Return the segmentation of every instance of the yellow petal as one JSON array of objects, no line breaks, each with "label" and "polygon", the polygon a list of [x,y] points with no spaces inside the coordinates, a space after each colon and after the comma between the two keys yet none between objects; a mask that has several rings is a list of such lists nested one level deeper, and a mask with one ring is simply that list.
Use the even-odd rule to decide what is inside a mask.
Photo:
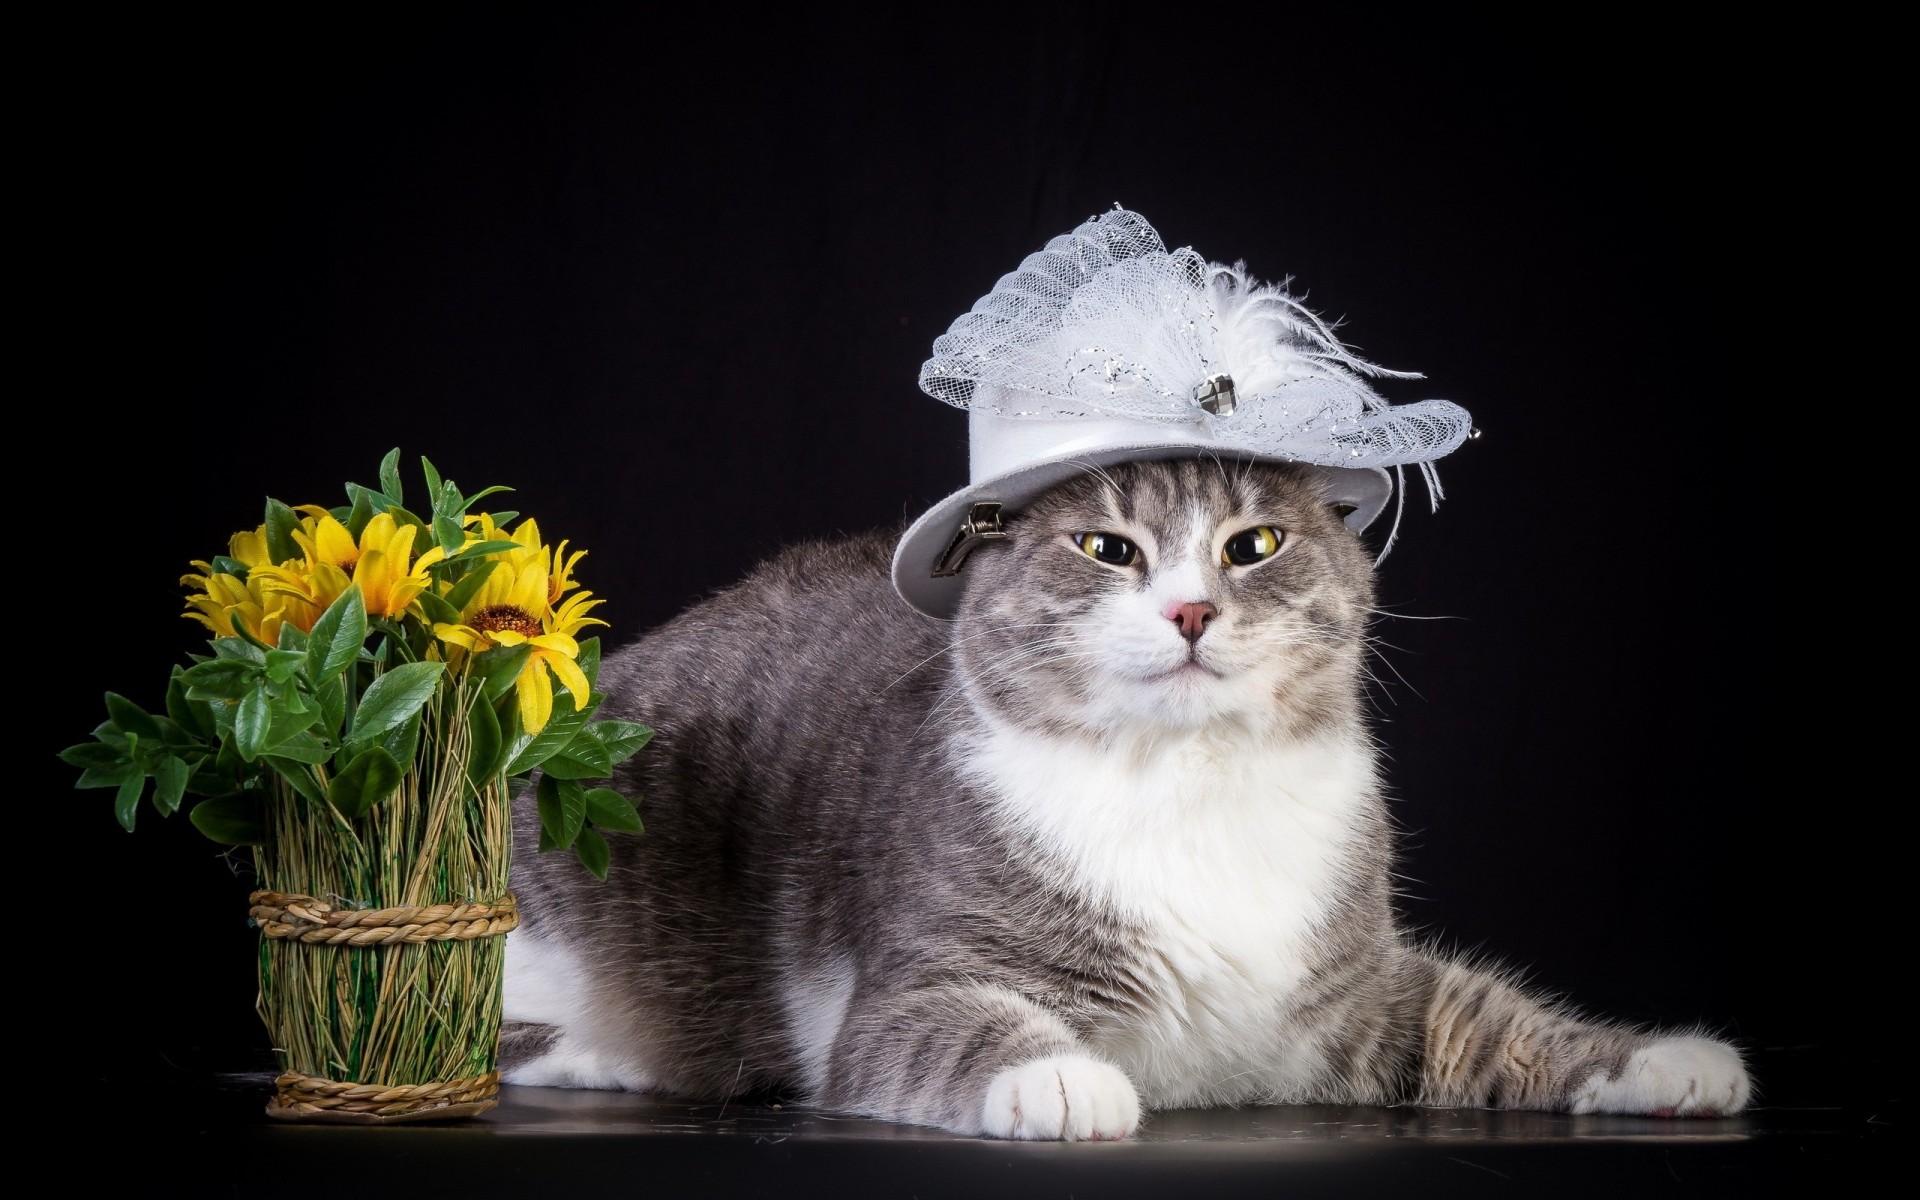
[{"label": "yellow petal", "polygon": [[309,578],[309,595],[313,602],[323,609],[331,605],[352,584],[349,576],[339,567],[323,562],[314,569]]},{"label": "yellow petal", "polygon": [[589,698],[590,684],[584,672],[572,658],[554,655],[544,657],[545,664],[549,667],[573,696],[577,707],[583,707]]},{"label": "yellow petal", "polygon": [[381,512],[372,517],[362,531],[359,544],[359,553],[364,553],[383,547],[391,538],[397,522],[391,513]]},{"label": "yellow petal", "polygon": [[520,645],[528,640],[525,635],[513,630],[504,629],[490,631],[490,636],[496,644],[508,646]]},{"label": "yellow petal", "polygon": [[231,537],[229,545],[229,556],[246,564],[250,567],[270,563],[264,524],[253,531],[245,531],[236,533]]},{"label": "yellow petal", "polygon": [[379,549],[365,551],[355,566],[353,578],[361,587],[366,608],[369,613],[379,612],[385,614],[389,611],[389,590],[390,576],[384,554]]},{"label": "yellow petal", "polygon": [[488,647],[484,637],[469,627],[444,623],[435,623],[433,627],[436,637],[453,644],[458,645],[470,650],[479,651]]},{"label": "yellow petal", "polygon": [[425,581],[410,577],[393,583],[389,600],[391,607],[384,615],[394,617],[401,616],[425,589]]},{"label": "yellow petal", "polygon": [[564,602],[552,618],[552,631],[559,633],[573,634],[588,625],[608,625],[605,620],[584,616],[586,612],[604,602],[597,599],[590,599],[592,592],[579,592]]},{"label": "yellow petal", "polygon": [[552,704],[551,684],[547,672],[536,669],[523,669],[515,681],[517,705],[523,728],[530,733],[538,733],[548,722],[551,716]]},{"label": "yellow petal", "polygon": [[565,633],[550,632],[529,639],[533,645],[571,659],[577,656],[579,649],[577,642]]},{"label": "yellow petal", "polygon": [[328,564],[341,568],[351,565],[359,558],[360,552],[352,536],[345,526],[328,514],[316,523],[312,537],[314,562]]},{"label": "yellow petal", "polygon": [[511,589],[505,602],[529,614],[537,617],[547,611],[547,579],[542,565],[530,563],[523,566],[513,580]]},{"label": "yellow petal", "polygon": [[399,526],[388,540],[384,548],[391,563],[396,571],[404,568],[410,557],[412,544],[418,531],[417,527],[409,524]]}]

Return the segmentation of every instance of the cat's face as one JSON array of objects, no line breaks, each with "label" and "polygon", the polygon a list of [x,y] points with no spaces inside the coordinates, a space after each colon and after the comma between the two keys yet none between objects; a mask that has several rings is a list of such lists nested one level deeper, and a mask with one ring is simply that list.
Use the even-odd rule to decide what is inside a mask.
[{"label": "cat's face", "polygon": [[954,634],[961,669],[975,698],[1002,717],[1025,724],[1103,734],[1189,730],[1227,722],[1257,729],[1308,727],[1353,711],[1373,595],[1370,559],[1357,537],[1324,502],[1313,474],[1284,466],[1223,463],[1207,458],[1119,465],[1060,486],[1008,521],[1008,539],[983,545],[965,563],[964,596]]}]

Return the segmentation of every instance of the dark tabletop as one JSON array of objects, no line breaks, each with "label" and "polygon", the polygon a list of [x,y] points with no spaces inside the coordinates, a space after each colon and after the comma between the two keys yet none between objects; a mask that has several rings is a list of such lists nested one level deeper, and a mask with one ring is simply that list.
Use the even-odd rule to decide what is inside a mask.
[{"label": "dark tabletop", "polygon": [[1733,1119],[1685,1120],[1445,1109],[1305,1105],[1157,1112],[1125,1143],[1006,1143],[840,1115],[775,1100],[698,1104],[620,1093],[507,1086],[494,1110],[466,1121],[370,1128],[271,1121],[263,1114],[271,1077],[249,1072],[202,1078],[112,1151],[82,1165],[82,1175],[123,1172],[126,1182],[165,1194],[262,1197],[445,1196],[957,1196],[1524,1195],[1855,1195],[1889,1178],[1906,1145],[1905,1122],[1894,1106],[1758,1108]]}]

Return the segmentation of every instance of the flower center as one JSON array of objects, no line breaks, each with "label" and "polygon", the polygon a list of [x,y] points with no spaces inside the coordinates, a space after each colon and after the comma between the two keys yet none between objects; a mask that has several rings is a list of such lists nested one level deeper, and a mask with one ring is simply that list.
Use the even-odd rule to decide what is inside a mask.
[{"label": "flower center", "polygon": [[481,610],[471,621],[472,627],[482,632],[513,631],[532,638],[544,632],[538,619],[521,608],[513,605],[494,605]]}]

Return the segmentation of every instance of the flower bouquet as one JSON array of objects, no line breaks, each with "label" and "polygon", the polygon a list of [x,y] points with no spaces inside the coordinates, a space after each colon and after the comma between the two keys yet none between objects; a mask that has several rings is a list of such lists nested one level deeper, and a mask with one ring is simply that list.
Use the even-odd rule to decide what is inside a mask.
[{"label": "flower bouquet", "polygon": [[471,512],[495,487],[467,496],[422,458],[429,512],[419,517],[404,507],[397,449],[381,462],[378,489],[348,483],[346,505],[290,507],[270,498],[259,527],[232,535],[227,554],[191,564],[186,615],[210,631],[209,650],[173,667],[160,714],[109,691],[106,721],[61,757],[81,772],[77,786],[115,789],[114,815],[131,832],[143,799],[164,816],[186,807],[192,824],[219,844],[250,848],[256,879],[249,916],[261,932],[258,1008],[281,1068],[267,1112],[281,1118],[363,1122],[456,1118],[492,1108],[496,1094],[504,935],[518,923],[509,881],[512,803],[535,777],[540,850],[572,850],[590,873],[605,878],[610,851],[602,831],[641,832],[633,801],[600,781],[647,742],[652,730],[630,722],[595,719],[599,640],[578,640],[599,603],[573,579],[582,552],[546,545],[535,521],[513,512]]}]

